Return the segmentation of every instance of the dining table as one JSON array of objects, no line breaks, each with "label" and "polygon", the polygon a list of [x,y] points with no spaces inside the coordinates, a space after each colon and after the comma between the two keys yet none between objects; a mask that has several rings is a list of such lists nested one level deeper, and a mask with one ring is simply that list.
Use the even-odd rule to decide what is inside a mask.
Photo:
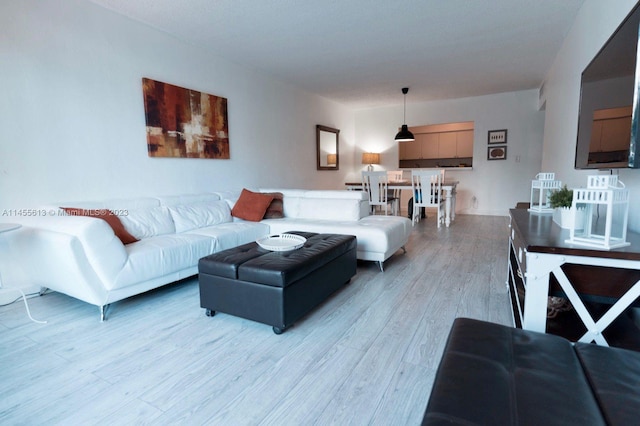
[{"label": "dining table", "polygon": [[[455,218],[456,188],[459,181],[446,180],[442,182],[441,187],[445,201],[445,224],[447,228],[450,224]],[[388,181],[388,190],[412,190],[412,185],[410,180],[401,180],[399,181]],[[362,182],[346,182],[345,185],[349,190],[363,190]]]}]

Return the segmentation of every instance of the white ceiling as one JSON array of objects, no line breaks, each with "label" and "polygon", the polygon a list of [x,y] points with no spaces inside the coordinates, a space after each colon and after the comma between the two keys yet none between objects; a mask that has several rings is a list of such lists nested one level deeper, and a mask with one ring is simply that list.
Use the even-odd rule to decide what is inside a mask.
[{"label": "white ceiling", "polygon": [[189,43],[204,47],[220,57],[263,71],[284,82],[355,108],[363,108],[402,103],[401,87],[410,86],[407,103],[430,100],[476,96],[502,92],[539,88],[584,0],[89,0],[97,4],[172,35]]}]

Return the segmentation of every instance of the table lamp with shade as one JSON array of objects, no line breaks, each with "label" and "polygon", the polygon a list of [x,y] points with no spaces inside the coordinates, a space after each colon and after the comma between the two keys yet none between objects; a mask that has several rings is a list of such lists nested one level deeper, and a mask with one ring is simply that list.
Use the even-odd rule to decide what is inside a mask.
[{"label": "table lamp with shade", "polygon": [[373,171],[373,164],[380,164],[380,154],[378,153],[370,153],[364,152],[362,155],[362,164],[367,164],[367,171]]}]

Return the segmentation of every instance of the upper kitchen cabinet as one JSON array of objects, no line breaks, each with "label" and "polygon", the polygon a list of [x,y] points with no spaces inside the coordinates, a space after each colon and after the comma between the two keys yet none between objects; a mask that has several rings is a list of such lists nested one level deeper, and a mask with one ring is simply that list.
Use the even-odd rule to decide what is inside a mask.
[{"label": "upper kitchen cabinet", "polygon": [[474,122],[461,122],[459,123],[451,123],[410,127],[410,131],[415,135],[415,142],[399,142],[399,167],[404,168],[437,167],[472,167],[474,128]]},{"label": "upper kitchen cabinet", "polygon": [[466,157],[473,157],[474,130],[466,130],[457,132],[456,145],[456,149],[457,157],[463,158]]}]

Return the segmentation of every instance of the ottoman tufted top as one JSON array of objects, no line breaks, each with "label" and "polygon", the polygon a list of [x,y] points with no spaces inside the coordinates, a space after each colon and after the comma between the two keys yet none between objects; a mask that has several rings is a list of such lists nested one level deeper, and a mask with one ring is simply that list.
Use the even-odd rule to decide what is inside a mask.
[{"label": "ottoman tufted top", "polygon": [[307,239],[306,243],[300,249],[284,252],[272,252],[261,248],[255,243],[249,243],[202,258],[199,262],[199,272],[207,274],[279,287],[285,287],[295,282],[356,247],[356,237],[352,235],[328,234],[319,234],[306,232],[290,231],[289,233],[300,235]]}]

